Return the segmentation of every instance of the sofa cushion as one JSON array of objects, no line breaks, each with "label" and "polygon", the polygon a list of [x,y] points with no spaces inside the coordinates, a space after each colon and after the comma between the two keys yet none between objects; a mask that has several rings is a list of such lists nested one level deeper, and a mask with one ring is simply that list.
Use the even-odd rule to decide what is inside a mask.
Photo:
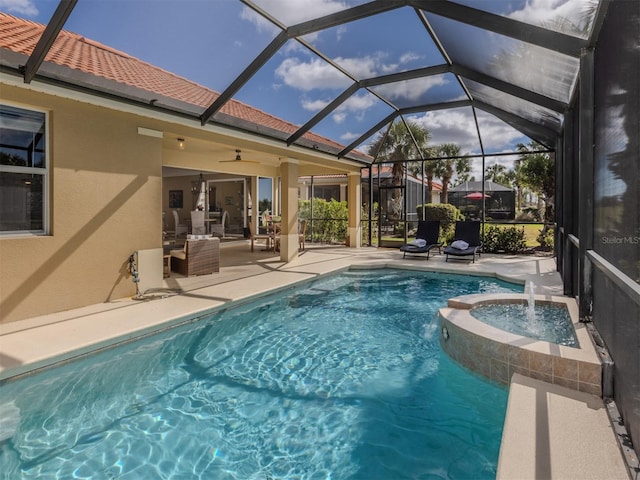
[{"label": "sofa cushion", "polygon": [[170,256],[184,260],[186,259],[186,252],[183,250],[171,250],[170,252]]}]

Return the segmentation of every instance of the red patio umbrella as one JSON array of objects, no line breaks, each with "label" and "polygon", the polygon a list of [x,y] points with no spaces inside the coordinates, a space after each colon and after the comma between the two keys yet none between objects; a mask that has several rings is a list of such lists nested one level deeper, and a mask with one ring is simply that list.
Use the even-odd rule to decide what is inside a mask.
[{"label": "red patio umbrella", "polygon": [[[481,200],[483,197],[483,196],[482,192],[474,192],[472,193],[466,194],[464,198],[474,200]],[[490,198],[490,195],[484,193],[484,198]]]}]

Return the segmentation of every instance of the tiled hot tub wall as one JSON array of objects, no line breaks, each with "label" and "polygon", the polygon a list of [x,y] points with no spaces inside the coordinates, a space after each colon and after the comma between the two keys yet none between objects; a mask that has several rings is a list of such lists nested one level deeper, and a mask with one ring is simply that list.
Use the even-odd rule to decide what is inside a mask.
[{"label": "tiled hot tub wall", "polygon": [[577,315],[572,300],[554,296],[552,301],[547,297],[539,297],[538,301],[565,303],[571,315],[578,340],[581,348],[568,347],[528,338],[498,329],[482,322],[471,315],[470,308],[476,304],[499,303],[522,301],[524,295],[499,296],[471,295],[450,300],[449,307],[440,310],[440,342],[444,351],[462,365],[498,383],[508,385],[513,374],[517,373],[554,384],[600,396],[602,389],[602,372],[600,360],[585,326],[576,321]]}]

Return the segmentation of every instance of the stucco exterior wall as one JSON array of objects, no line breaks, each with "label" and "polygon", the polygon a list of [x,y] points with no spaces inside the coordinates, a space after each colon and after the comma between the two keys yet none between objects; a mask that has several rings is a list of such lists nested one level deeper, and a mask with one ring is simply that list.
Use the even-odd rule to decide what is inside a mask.
[{"label": "stucco exterior wall", "polygon": [[133,295],[136,290],[127,271],[127,259],[133,251],[161,247],[162,139],[138,135],[140,120],[136,116],[24,89],[2,85],[2,100],[28,108],[33,107],[49,110],[50,214],[50,234],[45,236],[0,237],[0,324]]}]

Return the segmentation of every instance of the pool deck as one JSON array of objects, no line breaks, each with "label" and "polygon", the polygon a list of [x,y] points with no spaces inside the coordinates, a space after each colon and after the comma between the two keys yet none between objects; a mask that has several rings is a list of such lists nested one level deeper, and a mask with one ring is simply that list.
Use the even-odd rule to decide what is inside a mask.
[{"label": "pool deck", "polygon": [[[483,254],[474,264],[464,260],[445,261],[443,256],[403,258],[397,249],[353,248],[311,245],[295,260],[287,264],[271,253],[257,249],[251,254],[247,240],[221,244],[221,272],[216,274],[187,278],[173,274],[164,280],[164,287],[147,293],[144,300],[123,299],[7,324],[0,324],[0,379],[4,379],[165,328],[186,317],[204,315],[214,309],[292,286],[296,283],[354,266],[400,267],[466,274],[489,275],[521,282],[534,281],[537,295],[562,295],[562,284],[553,258],[548,257]],[[514,376],[511,385],[498,473],[498,478],[617,479],[630,478],[605,407],[599,397],[571,391],[541,382]]]}]

